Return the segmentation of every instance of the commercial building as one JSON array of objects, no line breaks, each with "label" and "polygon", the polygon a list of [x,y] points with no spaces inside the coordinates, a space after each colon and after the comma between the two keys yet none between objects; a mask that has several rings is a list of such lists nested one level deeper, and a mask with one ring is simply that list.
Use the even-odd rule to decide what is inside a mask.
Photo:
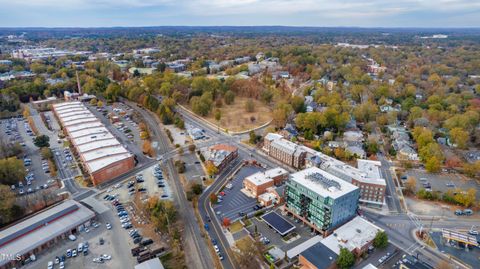
[{"label": "commercial building", "polygon": [[256,198],[265,193],[267,189],[271,187],[280,185],[284,183],[288,176],[288,172],[284,169],[279,167],[275,168],[262,172],[258,172],[246,177],[243,182],[244,189],[252,196]]},{"label": "commercial building", "polygon": [[234,146],[223,144],[219,144],[209,147],[204,153],[206,161],[212,163],[218,170],[218,172],[222,171],[228,164],[238,156],[238,148]]},{"label": "commercial building", "polygon": [[148,260],[138,264],[139,265],[135,265],[134,269],[164,269],[164,268],[159,258],[153,258],[149,260]]},{"label": "commercial building", "polygon": [[383,231],[382,229],[373,224],[361,217],[358,216],[353,219],[339,228],[335,230],[335,232],[324,239],[320,242],[337,254],[341,253],[340,252],[340,248],[346,248],[351,252],[358,257],[368,250],[368,247],[370,247],[376,235],[379,231]]},{"label": "commercial building", "polygon": [[336,262],[338,254],[334,252],[320,242],[319,242],[300,253],[299,258],[299,263],[302,269],[331,269],[336,268]]},{"label": "commercial building", "polygon": [[311,167],[290,175],[289,179],[287,180],[285,193],[286,197],[285,210],[317,231],[325,235],[329,233],[334,229],[353,218],[356,214],[360,192],[359,188],[335,176],[316,167]]},{"label": "commercial building", "polygon": [[301,146],[285,139],[279,134],[270,133],[265,136],[263,150],[270,156],[290,166],[297,168],[302,168],[305,163],[306,152],[303,146]]},{"label": "commercial building", "polygon": [[78,154],[85,172],[89,174],[94,185],[107,181],[123,174],[133,169],[135,164],[134,155],[130,153],[86,107],[80,102],[67,102],[52,105],[53,111],[62,126],[64,133],[69,139],[76,153]]},{"label": "commercial building", "polygon": [[89,223],[95,216],[94,212],[81,204],[73,200],[68,200],[49,208],[23,220],[1,231],[0,232],[0,253],[4,255],[0,261],[0,268],[13,268],[19,266],[32,255],[37,255],[44,252],[50,247],[55,245],[60,241],[66,239],[69,235],[78,231],[91,224]]},{"label": "commercial building", "polygon": [[363,205],[367,206],[381,208],[385,203],[385,199],[386,183],[380,172],[381,163],[377,161],[358,159],[357,164],[358,168],[352,166],[341,161],[324,154],[311,149],[304,149],[307,151],[306,166],[309,167],[317,167],[328,172],[329,173],[360,188],[360,198],[359,202]]},{"label": "commercial building", "polygon": [[[347,182],[359,187],[361,191],[360,203],[363,205],[377,208],[382,207],[385,203],[385,199],[386,183],[380,172],[381,162],[359,159],[358,158],[357,163],[358,168],[352,166],[327,155],[307,147],[296,144],[283,138],[283,136],[275,133],[270,133],[265,136],[263,150],[273,157],[287,164],[296,168],[308,167],[317,167]],[[355,132],[350,132],[347,136],[349,140],[361,139],[361,133]]]}]

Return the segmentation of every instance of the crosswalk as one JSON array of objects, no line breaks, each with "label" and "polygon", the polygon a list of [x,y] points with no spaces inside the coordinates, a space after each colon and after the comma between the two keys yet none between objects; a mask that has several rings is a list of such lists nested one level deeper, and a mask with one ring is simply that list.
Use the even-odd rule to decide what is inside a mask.
[{"label": "crosswalk", "polygon": [[403,228],[407,227],[407,224],[405,223],[387,223],[386,225],[391,228]]}]

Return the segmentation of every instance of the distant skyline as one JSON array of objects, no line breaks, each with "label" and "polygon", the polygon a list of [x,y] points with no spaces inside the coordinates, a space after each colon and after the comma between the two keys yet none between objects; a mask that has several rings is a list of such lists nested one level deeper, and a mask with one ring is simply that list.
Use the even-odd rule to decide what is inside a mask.
[{"label": "distant skyline", "polygon": [[246,26],[267,25],[332,27],[337,26],[372,27],[427,27],[431,28],[454,27],[480,27],[480,0],[0,0],[0,27],[84,27],[147,26]]}]

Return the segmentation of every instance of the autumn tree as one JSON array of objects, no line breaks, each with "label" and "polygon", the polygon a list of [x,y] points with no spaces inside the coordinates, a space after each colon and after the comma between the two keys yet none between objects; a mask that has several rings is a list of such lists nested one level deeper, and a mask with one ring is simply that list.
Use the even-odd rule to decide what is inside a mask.
[{"label": "autumn tree", "polygon": [[10,220],[10,211],[12,208],[15,202],[15,193],[11,191],[9,187],[5,185],[1,184],[0,185],[0,223],[4,223]]},{"label": "autumn tree", "polygon": [[151,157],[152,155],[153,157],[154,151],[150,141],[148,140],[144,140],[142,147],[142,152],[147,155]]},{"label": "autumn tree", "polygon": [[233,104],[235,99],[235,95],[232,91],[228,90],[224,95],[224,100],[227,105],[229,105]]},{"label": "autumn tree", "polygon": [[408,177],[407,181],[405,183],[405,192],[409,194],[411,194],[415,193],[417,180],[413,177]]},{"label": "autumn tree", "polygon": [[215,112],[214,116],[216,121],[217,121],[217,128],[218,128],[217,132],[221,131],[220,130],[220,122],[222,115],[222,113],[220,109],[216,109]]},{"label": "autumn tree", "polygon": [[25,106],[23,112],[23,114],[22,112],[24,118],[28,118],[31,114],[30,112],[30,108],[27,106]]},{"label": "autumn tree", "polygon": [[465,149],[467,146],[469,138],[469,133],[463,129],[459,127],[457,127],[452,129],[451,129],[449,133],[450,134],[450,138],[453,143],[457,145],[457,147],[461,149]]},{"label": "autumn tree", "polygon": [[425,168],[428,172],[432,172],[435,173],[440,171],[441,165],[441,161],[435,156],[433,156],[428,159],[427,160],[425,164]]},{"label": "autumn tree", "polygon": [[250,113],[255,111],[255,105],[252,99],[251,98],[247,99],[247,100],[245,104],[245,111]]},{"label": "autumn tree", "polygon": [[26,174],[25,169],[23,165],[23,162],[15,157],[12,157],[4,159],[0,159],[0,184],[11,185],[16,184],[20,181],[23,180]]},{"label": "autumn tree", "polygon": [[218,173],[218,169],[214,164],[213,162],[209,161],[207,161],[205,167],[206,165],[206,170],[208,175],[211,176],[216,175],[214,174]]},{"label": "autumn tree", "polygon": [[213,193],[211,195],[210,193],[209,200],[210,198],[210,203],[213,204],[217,203],[218,199],[217,195]]},{"label": "autumn tree", "polygon": [[225,227],[229,227],[231,223],[231,220],[229,218],[225,217],[224,217],[222,221],[223,226]]}]

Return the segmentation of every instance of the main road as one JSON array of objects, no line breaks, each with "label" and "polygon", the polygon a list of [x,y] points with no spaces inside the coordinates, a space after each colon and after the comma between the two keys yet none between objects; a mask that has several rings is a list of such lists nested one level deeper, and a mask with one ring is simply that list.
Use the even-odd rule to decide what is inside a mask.
[{"label": "main road", "polygon": [[[178,174],[171,158],[163,158],[168,174],[171,178],[172,182],[172,188],[175,200],[178,204],[180,218],[183,220],[184,226],[183,237],[187,263],[190,268],[214,268],[213,262],[207,244],[203,238],[195,216],[193,208],[187,200],[180,182]],[[154,114],[142,108],[139,108],[135,103],[125,100],[121,100],[142,115],[151,132],[150,136],[155,140],[158,141],[157,156],[162,156],[174,150],[170,144],[166,135],[161,127],[162,126]]]}]

